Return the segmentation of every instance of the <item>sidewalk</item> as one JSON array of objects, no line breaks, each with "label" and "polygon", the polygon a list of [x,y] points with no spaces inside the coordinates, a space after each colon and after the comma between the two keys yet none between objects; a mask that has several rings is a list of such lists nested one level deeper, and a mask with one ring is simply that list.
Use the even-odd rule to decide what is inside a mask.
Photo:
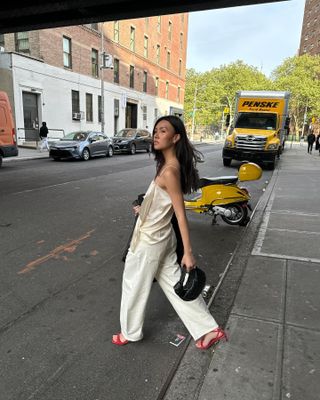
[{"label": "sidewalk", "polygon": [[[303,399],[314,400],[319,399],[320,387],[320,192],[320,157],[318,151],[309,156],[305,145],[295,145],[286,149],[267,189],[257,207],[253,218],[246,230],[245,236],[233,257],[227,274],[215,298],[212,309],[215,316],[219,316],[219,308],[224,301],[229,302],[231,311],[225,328],[231,340],[218,344],[208,369],[203,372],[203,362],[190,345],[165,397],[166,400],[180,399],[217,400],[266,400]],[[228,289],[237,276],[241,278],[242,270],[243,274],[235,299],[228,297]],[[191,379],[197,379],[196,389],[191,387]]]},{"label": "sidewalk", "polygon": [[41,153],[39,150],[31,148],[19,147],[18,150],[19,152],[17,157],[13,157],[5,158],[3,159],[3,163],[15,161],[20,160],[26,160],[42,158],[46,158],[50,157],[48,151],[44,150]]}]

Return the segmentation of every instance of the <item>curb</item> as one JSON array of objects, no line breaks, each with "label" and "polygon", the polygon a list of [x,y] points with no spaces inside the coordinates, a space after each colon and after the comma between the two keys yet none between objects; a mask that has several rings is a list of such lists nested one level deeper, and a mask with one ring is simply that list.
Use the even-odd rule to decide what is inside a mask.
[{"label": "curb", "polygon": [[9,158],[7,158],[3,159],[3,163],[5,163],[17,161],[33,160],[38,159],[45,159],[49,158],[49,157],[48,153],[47,155],[39,156],[33,156],[19,157],[13,158],[15,157]]}]

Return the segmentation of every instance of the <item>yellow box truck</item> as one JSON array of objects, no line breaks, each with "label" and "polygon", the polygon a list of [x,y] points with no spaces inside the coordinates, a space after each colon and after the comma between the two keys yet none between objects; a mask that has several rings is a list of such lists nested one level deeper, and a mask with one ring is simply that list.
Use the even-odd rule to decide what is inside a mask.
[{"label": "yellow box truck", "polygon": [[290,93],[278,91],[238,91],[236,95],[235,112],[234,121],[230,129],[230,133],[226,139],[223,150],[223,165],[230,166],[232,160],[249,161],[253,161],[265,163],[272,169],[274,168],[276,159],[282,153],[289,130],[289,103]]}]

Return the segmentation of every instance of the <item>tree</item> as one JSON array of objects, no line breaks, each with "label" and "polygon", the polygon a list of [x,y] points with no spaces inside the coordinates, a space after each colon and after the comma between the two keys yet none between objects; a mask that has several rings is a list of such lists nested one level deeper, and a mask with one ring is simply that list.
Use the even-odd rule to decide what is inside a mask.
[{"label": "tree", "polygon": [[308,118],[315,116],[320,116],[320,56],[313,56],[306,54],[305,55],[288,58],[278,67],[273,72],[271,77],[274,82],[274,89],[288,91],[291,93],[290,104],[290,114],[293,127],[295,134],[299,135],[299,127],[303,126],[304,114],[307,111]]},{"label": "tree", "polygon": [[196,113],[196,123],[203,125],[207,125],[212,124],[216,126],[220,126],[223,109],[228,107],[232,115],[234,105],[236,92],[240,90],[267,90],[271,88],[272,82],[262,73],[257,68],[248,65],[239,60],[228,65],[224,65],[204,73],[198,73],[193,69],[187,70],[186,82],[185,105],[185,121],[190,124]]}]

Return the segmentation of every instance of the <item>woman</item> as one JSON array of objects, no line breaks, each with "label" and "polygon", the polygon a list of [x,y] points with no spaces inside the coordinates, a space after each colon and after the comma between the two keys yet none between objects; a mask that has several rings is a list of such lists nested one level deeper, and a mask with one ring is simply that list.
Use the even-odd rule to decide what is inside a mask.
[{"label": "woman", "polygon": [[195,150],[188,139],[184,125],[180,118],[173,116],[163,116],[156,122],[153,132],[153,150],[156,162],[156,174],[147,191],[142,205],[134,208],[139,215],[133,235],[125,264],[122,287],[122,294],[120,315],[121,333],[113,336],[112,342],[117,345],[124,345],[128,343],[141,340],[143,336],[142,332],[146,303],[155,277],[160,286],[194,339],[199,349],[207,349],[226,336],[209,312],[203,299],[200,295],[196,300],[185,302],[174,291],[174,286],[179,279],[181,274],[176,255],[176,238],[171,223],[171,219],[175,211],[182,239],[184,251],[181,263],[189,271],[195,268],[196,264],[191,245],[187,220],[185,212],[183,194],[197,189],[198,179],[196,164],[200,159],[200,153]]}]

